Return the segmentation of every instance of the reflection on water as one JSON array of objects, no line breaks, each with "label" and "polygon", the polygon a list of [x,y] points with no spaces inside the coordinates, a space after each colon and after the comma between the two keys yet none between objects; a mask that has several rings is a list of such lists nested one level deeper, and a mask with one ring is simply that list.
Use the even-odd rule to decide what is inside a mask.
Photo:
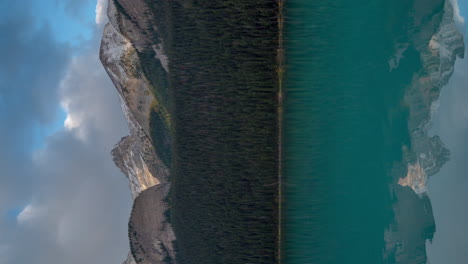
[{"label": "reflection on water", "polygon": [[286,2],[286,59],[288,72],[286,78],[284,171],[283,232],[283,263],[370,263],[426,263],[425,240],[432,239],[435,229],[431,203],[425,194],[427,177],[437,172],[448,159],[449,153],[438,137],[429,137],[427,131],[441,87],[452,73],[455,56],[463,51],[460,35],[454,30],[449,7],[443,0],[374,1],[369,5],[368,1],[322,1],[292,0]]}]

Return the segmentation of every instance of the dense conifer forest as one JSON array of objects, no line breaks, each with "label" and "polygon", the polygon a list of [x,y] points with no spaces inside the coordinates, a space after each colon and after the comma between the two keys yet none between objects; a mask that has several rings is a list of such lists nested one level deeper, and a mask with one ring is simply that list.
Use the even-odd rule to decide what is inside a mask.
[{"label": "dense conifer forest", "polygon": [[[161,131],[162,123],[161,115],[151,114],[152,138],[157,148],[172,146],[172,155],[163,158],[172,164],[171,190],[168,200],[171,205],[169,215],[176,234],[177,261],[181,264],[262,263],[272,264],[277,262],[278,248],[278,84],[277,61],[278,33],[278,2],[274,0],[238,0],[234,1],[208,0],[189,0],[181,1],[147,0],[151,7],[168,55],[170,59],[170,73],[168,77],[168,103],[166,108],[170,110],[170,131]],[[161,76],[161,70],[151,70],[152,65],[145,65],[148,79],[161,83],[155,75]],[[161,132],[167,138],[166,132],[171,134],[172,144],[159,140]]]}]

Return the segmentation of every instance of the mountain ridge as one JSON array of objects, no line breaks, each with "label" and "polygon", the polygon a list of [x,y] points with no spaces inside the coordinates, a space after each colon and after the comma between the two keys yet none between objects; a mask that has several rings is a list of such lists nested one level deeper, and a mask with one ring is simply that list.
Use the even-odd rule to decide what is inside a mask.
[{"label": "mountain ridge", "polygon": [[[170,187],[168,163],[163,161],[153,143],[150,117],[153,112],[161,113],[163,106],[161,98],[157,97],[150,81],[146,78],[140,53],[149,51],[155,53],[153,59],[159,61],[161,57],[163,68],[167,68],[168,59],[163,50],[162,43],[153,44],[153,38],[143,36],[152,30],[157,30],[156,26],[151,24],[149,9],[145,1],[109,0],[108,15],[109,20],[104,29],[100,52],[100,60],[113,83],[119,95],[122,110],[127,120],[130,134],[122,138],[112,151],[113,159],[116,165],[128,177],[131,192],[134,203],[129,221],[129,237],[131,250],[123,264],[150,263],[175,263],[175,255],[173,244],[175,237],[171,225],[167,221],[165,212],[168,208],[165,198]],[[154,221],[145,221],[150,218]],[[145,26],[145,30],[140,29]]]}]

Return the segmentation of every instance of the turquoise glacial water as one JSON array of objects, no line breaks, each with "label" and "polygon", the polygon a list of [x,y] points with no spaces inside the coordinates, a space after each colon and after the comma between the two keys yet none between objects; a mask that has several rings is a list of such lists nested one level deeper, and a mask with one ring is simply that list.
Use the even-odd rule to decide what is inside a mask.
[{"label": "turquoise glacial water", "polygon": [[[360,264],[397,263],[419,264],[425,260],[424,236],[432,231],[417,233],[416,239],[408,239],[418,250],[414,262],[397,261],[392,250],[386,250],[385,231],[391,223],[395,222],[394,207],[399,202],[394,190],[397,179],[405,169],[406,164],[402,164],[402,145],[411,146],[408,129],[408,111],[403,102],[404,93],[415,73],[421,70],[420,55],[417,51],[418,35],[422,30],[415,21],[426,21],[443,10],[443,1],[410,1],[406,0],[386,1],[382,0],[332,1],[287,0],[285,10],[285,36],[287,75],[285,85],[284,180],[283,190],[282,263],[287,264],[355,263]],[[411,214],[411,206],[423,208],[418,199],[407,187],[404,194],[413,202],[405,208],[410,210],[408,217],[410,222],[424,216]]]}]

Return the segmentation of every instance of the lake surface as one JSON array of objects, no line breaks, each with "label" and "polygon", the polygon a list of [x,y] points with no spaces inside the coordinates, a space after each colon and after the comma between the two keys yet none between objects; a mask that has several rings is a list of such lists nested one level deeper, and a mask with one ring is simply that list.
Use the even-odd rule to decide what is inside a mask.
[{"label": "lake surface", "polygon": [[427,65],[422,62],[421,50],[425,49],[441,20],[444,9],[444,1],[363,1],[322,1],[292,0],[286,2],[285,44],[287,73],[285,85],[285,107],[282,260],[283,264],[322,263],[357,263],[361,264],[394,263],[426,263],[425,242],[433,237],[435,229],[430,200],[424,195],[417,195],[411,188],[397,185],[399,177],[406,177],[408,157],[419,153],[413,150],[414,141],[410,135],[410,128],[421,121],[414,117],[427,115],[428,108],[416,111],[409,104],[420,102],[404,101],[409,88],[428,74]]}]

